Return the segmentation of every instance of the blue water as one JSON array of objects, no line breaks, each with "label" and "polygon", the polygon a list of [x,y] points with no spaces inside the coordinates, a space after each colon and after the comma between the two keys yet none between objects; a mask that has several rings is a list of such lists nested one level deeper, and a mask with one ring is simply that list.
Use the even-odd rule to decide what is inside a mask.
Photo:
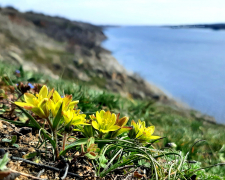
[{"label": "blue water", "polygon": [[216,31],[200,29],[176,29],[153,27],[122,27],[120,28],[109,28],[105,30],[105,33],[108,38],[103,44],[104,47],[112,51],[113,54],[121,64],[129,70],[139,73],[139,74],[150,82],[168,92],[174,97],[186,103],[191,107],[209,115],[214,116],[218,123],[225,123],[225,31]]}]

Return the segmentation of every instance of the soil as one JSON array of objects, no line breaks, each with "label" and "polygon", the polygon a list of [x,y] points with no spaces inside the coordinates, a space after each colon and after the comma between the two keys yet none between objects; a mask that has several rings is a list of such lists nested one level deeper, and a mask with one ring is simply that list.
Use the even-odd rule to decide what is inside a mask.
[{"label": "soil", "polygon": [[[64,179],[68,180],[77,179],[92,180],[101,178],[96,177],[94,168],[90,160],[75,150],[70,150],[65,157],[71,157],[70,161],[63,158],[61,160],[55,161],[53,159],[52,149],[50,144],[40,146],[40,135],[37,129],[30,127],[22,127],[9,122],[6,120],[10,120],[14,122],[21,122],[22,121],[29,125],[29,120],[22,116],[22,112],[16,109],[14,105],[10,102],[18,100],[18,98],[13,87],[5,86],[5,84],[0,82],[1,90],[4,90],[4,94],[0,94],[0,158],[2,158],[5,153],[8,152],[10,160],[7,165],[8,170],[12,173],[5,179],[27,180],[30,179],[47,179],[51,180],[60,179],[65,175],[65,168],[67,163],[69,166],[68,173]],[[138,173],[143,171],[140,169],[136,169],[133,167],[123,167],[101,179],[104,180],[136,179],[144,176]],[[33,93],[38,90],[40,85],[35,85],[34,89],[27,88],[27,85],[18,85],[25,91],[30,91]],[[44,123],[44,121],[33,114],[39,123],[48,127]],[[78,132],[73,132],[72,136],[79,138],[83,136]],[[62,147],[62,139],[59,138],[59,147]],[[17,138],[14,143],[10,142],[11,140]],[[1,178],[1,174],[5,174],[0,170],[0,180]],[[29,157],[28,155],[34,155]],[[80,175],[80,178],[76,177]]]}]

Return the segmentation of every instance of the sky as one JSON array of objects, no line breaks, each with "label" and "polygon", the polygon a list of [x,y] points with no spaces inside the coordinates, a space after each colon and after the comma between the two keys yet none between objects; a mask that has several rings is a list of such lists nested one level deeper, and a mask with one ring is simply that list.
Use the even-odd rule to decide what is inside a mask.
[{"label": "sky", "polygon": [[98,25],[179,25],[188,24],[211,23],[225,23],[225,0],[0,0],[0,6],[5,6],[9,5],[13,6],[21,11],[27,11],[31,10],[50,15],[58,15],[73,20],[88,22]]}]

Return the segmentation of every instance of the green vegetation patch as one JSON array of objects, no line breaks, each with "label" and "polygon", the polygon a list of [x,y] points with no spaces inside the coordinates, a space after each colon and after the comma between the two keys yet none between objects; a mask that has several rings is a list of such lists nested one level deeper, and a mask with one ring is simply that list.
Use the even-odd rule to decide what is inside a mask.
[{"label": "green vegetation patch", "polygon": [[[164,105],[159,105],[153,101],[130,99],[105,91],[92,90],[88,86],[80,85],[68,80],[54,80],[39,74],[30,73],[22,70],[16,71],[16,67],[10,67],[0,64],[0,74],[2,87],[7,85],[14,89],[14,93],[19,97],[15,103],[21,112],[30,119],[29,124],[24,124],[24,126],[30,126],[39,130],[42,137],[40,143],[46,144],[47,141],[52,147],[52,159],[58,160],[62,156],[69,159],[68,152],[75,152],[79,151],[81,156],[87,157],[91,162],[95,170],[97,177],[106,177],[109,173],[115,173],[119,168],[129,167],[127,173],[130,170],[133,177],[145,177],[149,179],[193,179],[197,177],[199,179],[223,179],[225,176],[225,168],[223,167],[225,160],[225,134],[223,125],[214,124],[197,119],[190,111],[183,112]],[[67,142],[67,137],[71,136],[77,131],[81,133],[81,137],[72,142]],[[31,87],[29,90],[23,89],[27,86],[22,86],[21,81],[25,84],[29,82]],[[135,171],[135,168],[143,168],[149,173],[140,173],[140,171]],[[46,126],[41,123],[41,121],[37,121],[37,117],[45,120]],[[62,136],[62,145],[59,145],[58,140]],[[19,120],[16,122],[11,122],[19,124],[24,123]]]}]

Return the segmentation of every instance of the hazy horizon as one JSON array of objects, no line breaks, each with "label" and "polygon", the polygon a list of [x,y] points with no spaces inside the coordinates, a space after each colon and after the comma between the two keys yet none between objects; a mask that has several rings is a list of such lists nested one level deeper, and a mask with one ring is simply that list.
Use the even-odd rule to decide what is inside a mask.
[{"label": "hazy horizon", "polygon": [[59,0],[48,0],[47,2],[44,0],[1,0],[0,5],[1,7],[12,6],[22,12],[29,11],[33,11],[38,13],[42,13],[47,15],[63,17],[72,20],[85,22],[100,25],[135,26],[152,26],[175,25],[205,24],[210,24],[225,23],[225,1],[221,0],[213,0],[215,1],[207,0],[133,0],[69,0],[65,1]]}]

